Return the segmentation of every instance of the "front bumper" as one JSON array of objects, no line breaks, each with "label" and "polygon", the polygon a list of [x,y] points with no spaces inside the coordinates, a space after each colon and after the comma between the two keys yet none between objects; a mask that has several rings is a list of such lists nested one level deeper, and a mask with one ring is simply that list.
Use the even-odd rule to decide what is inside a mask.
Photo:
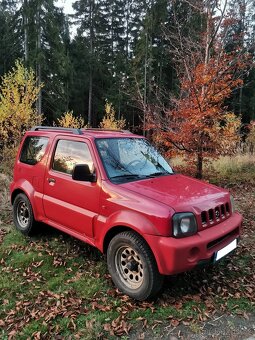
[{"label": "front bumper", "polygon": [[196,235],[184,238],[177,239],[172,237],[164,237],[152,235],[144,235],[146,240],[154,254],[158,267],[159,273],[166,275],[171,275],[190,270],[203,262],[210,262],[213,258],[216,252],[225,247],[235,239],[239,239],[242,221],[242,217],[239,213],[235,212],[228,219],[221,223],[212,227],[206,228],[205,230],[199,231]]}]

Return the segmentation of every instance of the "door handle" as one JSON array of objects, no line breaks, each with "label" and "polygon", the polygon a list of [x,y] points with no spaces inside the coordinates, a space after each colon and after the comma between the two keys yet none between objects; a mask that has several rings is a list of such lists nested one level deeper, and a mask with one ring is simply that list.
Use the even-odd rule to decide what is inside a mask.
[{"label": "door handle", "polygon": [[51,183],[55,183],[57,181],[53,178],[48,178],[48,182]]}]

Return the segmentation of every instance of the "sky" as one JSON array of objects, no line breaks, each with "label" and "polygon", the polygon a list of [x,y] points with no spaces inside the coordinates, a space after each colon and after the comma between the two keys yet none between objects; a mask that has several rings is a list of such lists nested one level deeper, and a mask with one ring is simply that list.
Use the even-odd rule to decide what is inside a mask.
[{"label": "sky", "polygon": [[57,6],[62,7],[64,8],[64,12],[67,14],[71,14],[73,13],[72,4],[75,1],[69,0],[58,0],[56,3]]}]

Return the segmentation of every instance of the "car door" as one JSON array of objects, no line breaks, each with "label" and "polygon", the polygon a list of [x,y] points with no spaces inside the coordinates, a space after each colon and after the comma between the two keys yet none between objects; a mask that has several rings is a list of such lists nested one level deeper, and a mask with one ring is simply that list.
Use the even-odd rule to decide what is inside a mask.
[{"label": "car door", "polygon": [[99,203],[100,187],[97,182],[90,182],[76,181],[72,179],[72,172],[75,164],[88,164],[91,171],[94,171],[95,160],[92,156],[89,142],[82,139],[78,140],[71,137],[57,137],[53,147],[52,157],[48,165],[44,181],[44,187],[43,204],[46,217],[50,220],[58,224],[88,237],[93,237],[93,219],[98,215]]}]

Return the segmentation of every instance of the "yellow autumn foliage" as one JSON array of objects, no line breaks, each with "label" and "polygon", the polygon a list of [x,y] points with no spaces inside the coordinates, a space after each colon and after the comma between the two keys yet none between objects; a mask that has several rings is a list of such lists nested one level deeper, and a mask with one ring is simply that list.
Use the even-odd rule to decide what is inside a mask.
[{"label": "yellow autumn foliage", "polygon": [[247,142],[248,142],[255,145],[255,121],[254,121],[252,122],[251,122],[250,126],[250,130],[247,138]]},{"label": "yellow autumn foliage", "polygon": [[24,132],[35,125],[40,125],[42,121],[42,116],[37,114],[35,107],[35,103],[37,99],[41,87],[37,86],[35,75],[32,69],[27,70],[20,61],[16,61],[15,65],[10,72],[9,72],[2,77],[2,81],[0,85],[0,139],[1,143],[0,148],[15,146],[19,143]]},{"label": "yellow autumn foliage", "polygon": [[246,140],[249,152],[253,154],[255,151],[255,121],[252,121],[250,124],[250,130]]},{"label": "yellow autumn foliage", "polygon": [[234,153],[238,144],[239,142],[240,144],[240,134],[241,122],[241,118],[237,116],[233,113],[227,113],[224,115],[224,119],[223,124],[220,122],[217,123],[218,131],[219,131],[218,136],[218,141],[220,144],[221,148],[220,153],[221,151],[221,155],[226,155]]},{"label": "yellow autumn foliage", "polygon": [[110,103],[106,101],[105,108],[105,115],[100,123],[100,128],[106,129],[121,130],[125,128],[126,124],[126,120],[122,118],[120,119],[116,119],[115,116],[115,111],[113,106],[112,103]]},{"label": "yellow autumn foliage", "polygon": [[85,123],[83,118],[80,116],[76,117],[73,115],[73,111],[67,111],[60,117],[62,118],[57,119],[57,122],[58,126],[62,127],[71,128],[83,128],[85,127]]}]

